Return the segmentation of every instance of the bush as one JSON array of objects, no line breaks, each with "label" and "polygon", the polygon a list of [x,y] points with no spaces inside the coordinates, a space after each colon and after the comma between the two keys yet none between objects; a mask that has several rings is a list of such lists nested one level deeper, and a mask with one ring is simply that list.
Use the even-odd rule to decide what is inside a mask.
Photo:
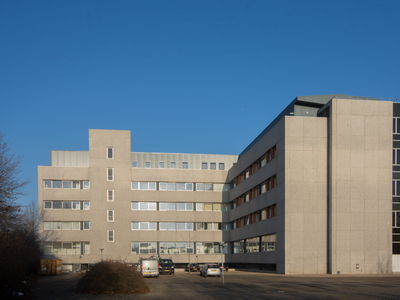
[{"label": "bush", "polygon": [[140,273],[136,271],[134,267],[130,267],[123,263],[110,261],[104,261],[96,264],[87,272],[78,279],[77,293],[94,294],[121,294],[144,293],[150,292],[150,290]]}]

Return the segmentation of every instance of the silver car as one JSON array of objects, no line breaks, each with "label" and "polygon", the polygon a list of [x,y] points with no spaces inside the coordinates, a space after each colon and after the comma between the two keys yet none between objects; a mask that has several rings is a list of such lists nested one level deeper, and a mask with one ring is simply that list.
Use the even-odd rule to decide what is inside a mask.
[{"label": "silver car", "polygon": [[221,275],[221,271],[218,265],[219,264],[204,264],[200,269],[200,275],[205,277],[210,276],[216,276],[220,277]]}]

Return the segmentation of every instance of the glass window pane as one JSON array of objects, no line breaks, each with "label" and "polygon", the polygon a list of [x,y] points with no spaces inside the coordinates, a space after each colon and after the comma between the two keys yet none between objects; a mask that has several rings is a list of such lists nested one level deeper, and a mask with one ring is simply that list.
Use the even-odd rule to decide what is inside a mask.
[{"label": "glass window pane", "polygon": [[44,208],[47,209],[51,209],[52,207],[52,202],[50,201],[45,201],[44,204]]},{"label": "glass window pane", "polygon": [[186,183],[186,191],[193,191],[193,183]]},{"label": "glass window pane", "polygon": [[138,190],[138,182],[132,182],[131,185],[131,189],[134,190]]},{"label": "glass window pane", "polygon": [[175,203],[168,203],[168,210],[176,210],[176,206]]},{"label": "glass window pane", "polygon": [[89,230],[90,228],[90,222],[86,221],[88,222],[83,222],[83,229],[85,230]]},{"label": "glass window pane", "polygon": [[72,185],[71,181],[63,181],[63,189],[71,189]]},{"label": "glass window pane", "polygon": [[203,211],[203,203],[196,203],[196,211]]},{"label": "glass window pane", "polygon": [[53,201],[53,209],[61,209],[62,207],[62,202],[60,201]]},{"label": "glass window pane", "polygon": [[145,168],[150,168],[151,167],[151,163],[149,162],[145,162]]},{"label": "glass window pane", "polygon": [[176,168],[176,163],[175,162],[171,162],[171,168],[174,169]]},{"label": "glass window pane", "polygon": [[168,189],[169,191],[172,190],[174,191],[175,189],[175,183],[168,183]]},{"label": "glass window pane", "polygon": [[159,224],[159,229],[162,230],[167,230],[167,223],[161,222]]},{"label": "glass window pane", "polygon": [[139,225],[140,230],[148,230],[149,228],[149,226],[147,222],[140,222]]},{"label": "glass window pane", "polygon": [[219,170],[224,170],[225,168],[225,167],[224,163],[219,163]]},{"label": "glass window pane", "polygon": [[141,202],[140,205],[140,210],[148,210],[148,203],[144,202]]},{"label": "glass window pane", "polygon": [[73,181],[72,186],[73,189],[80,189],[80,182],[78,181]]},{"label": "glass window pane", "polygon": [[139,208],[139,203],[137,202],[131,202],[131,209],[134,210],[138,210]]},{"label": "glass window pane", "polygon": [[44,222],[44,230],[51,230],[51,222]]},{"label": "glass window pane", "polygon": [[50,188],[51,188],[52,184],[52,181],[48,180],[46,181],[44,181],[44,188],[47,188],[45,189]]},{"label": "glass window pane", "polygon": [[176,224],[174,223],[168,223],[168,230],[176,230]]},{"label": "glass window pane", "polygon": [[52,183],[52,188],[55,189],[61,189],[62,187],[62,181],[58,180],[53,180]]},{"label": "glass window pane", "polygon": [[149,190],[156,190],[156,183],[154,182],[149,182]]},{"label": "glass window pane", "polygon": [[208,163],[204,162],[202,164],[202,169],[207,169],[208,167],[207,168],[207,164]]},{"label": "glass window pane", "polygon": [[177,203],[177,210],[180,211],[186,210],[185,209],[186,206],[185,203]]},{"label": "glass window pane", "polygon": [[210,168],[211,170],[215,170],[216,168],[216,163],[210,163]]},{"label": "glass window pane", "polygon": [[70,230],[72,229],[72,225],[71,222],[62,222],[62,230]]},{"label": "glass window pane", "polygon": [[139,254],[139,243],[135,242],[132,242],[131,244],[132,254]]},{"label": "glass window pane", "polygon": [[148,190],[149,189],[149,185],[148,182],[140,182],[140,190]]},{"label": "glass window pane", "polygon": [[205,186],[205,191],[212,191],[213,189],[212,188],[212,184],[205,183],[207,184],[203,185]]},{"label": "glass window pane", "polygon": [[137,222],[132,222],[131,225],[131,229],[134,230],[138,230],[139,228],[139,223]]},{"label": "glass window pane", "polygon": [[80,202],[78,201],[74,201],[72,207],[74,210],[80,210]]},{"label": "glass window pane", "polygon": [[72,208],[71,203],[72,202],[63,202],[63,209],[71,209]]},{"label": "glass window pane", "polygon": [[188,169],[188,163],[187,162],[183,162],[183,164],[182,168],[184,169]]},{"label": "glass window pane", "polygon": [[155,222],[150,222],[149,225],[149,230],[157,230],[157,223]]},{"label": "glass window pane", "polygon": [[164,168],[164,162],[159,162],[159,168]]},{"label": "glass window pane", "polygon": [[148,210],[156,210],[156,203],[148,203]]},{"label": "glass window pane", "polygon": [[189,211],[193,211],[193,203],[186,203],[186,210]]},{"label": "glass window pane", "polygon": [[159,183],[159,190],[167,190],[167,183]]},{"label": "glass window pane", "polygon": [[90,182],[88,181],[83,181],[83,189],[89,189],[90,187]]},{"label": "glass window pane", "polygon": [[159,203],[159,210],[162,211],[167,210],[167,203]]},{"label": "glass window pane", "polygon": [[138,162],[136,161],[132,161],[132,166],[133,168],[137,168],[138,164]]},{"label": "glass window pane", "polygon": [[177,225],[177,230],[185,230],[185,223],[178,222]]},{"label": "glass window pane", "polygon": [[80,230],[80,222],[72,222],[72,229],[75,230]]},{"label": "glass window pane", "polygon": [[205,203],[204,206],[204,210],[207,211],[212,211],[212,203]]},{"label": "glass window pane", "polygon": [[197,183],[196,186],[196,191],[204,191],[204,184],[202,183]]},{"label": "glass window pane", "polygon": [[180,191],[184,191],[185,189],[185,183],[177,183],[176,187],[177,185],[177,190]]},{"label": "glass window pane", "polygon": [[214,203],[213,206],[213,210],[216,211],[221,211],[221,204],[219,203]]}]

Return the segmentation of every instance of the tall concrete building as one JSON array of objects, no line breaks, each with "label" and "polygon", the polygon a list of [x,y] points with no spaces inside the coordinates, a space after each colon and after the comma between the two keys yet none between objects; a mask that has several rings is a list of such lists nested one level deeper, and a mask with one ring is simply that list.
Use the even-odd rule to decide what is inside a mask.
[{"label": "tall concrete building", "polygon": [[130,131],[89,130],[89,151],[51,151],[51,165],[38,168],[40,235],[46,257],[62,258],[66,269],[79,269],[102,259],[110,259],[137,262],[139,258],[154,255],[172,257],[178,268],[190,263],[220,262],[222,250],[224,260],[231,268],[254,269],[287,274],[372,274],[389,273],[400,269],[400,240],[396,234],[400,232],[400,186],[397,182],[397,150],[400,146],[396,141],[400,128],[394,115],[397,111],[400,120],[400,110],[394,102],[342,95],[298,96],[240,155],[149,153],[131,152]]}]

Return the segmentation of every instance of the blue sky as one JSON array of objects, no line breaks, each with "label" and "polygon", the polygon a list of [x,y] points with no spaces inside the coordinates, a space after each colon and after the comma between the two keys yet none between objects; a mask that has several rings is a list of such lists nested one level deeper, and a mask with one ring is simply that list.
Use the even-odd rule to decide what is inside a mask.
[{"label": "blue sky", "polygon": [[310,1],[234,1],[151,1],[18,1],[2,0],[0,4],[0,130],[16,152],[24,157],[21,178],[32,180],[26,189],[27,195],[19,200],[22,205],[37,200],[37,166],[50,164],[50,150],[88,150],[88,129],[115,129],[132,130],[132,151],[147,152],[238,154],[298,95],[332,94],[337,93],[371,97],[400,98],[400,0]]}]

